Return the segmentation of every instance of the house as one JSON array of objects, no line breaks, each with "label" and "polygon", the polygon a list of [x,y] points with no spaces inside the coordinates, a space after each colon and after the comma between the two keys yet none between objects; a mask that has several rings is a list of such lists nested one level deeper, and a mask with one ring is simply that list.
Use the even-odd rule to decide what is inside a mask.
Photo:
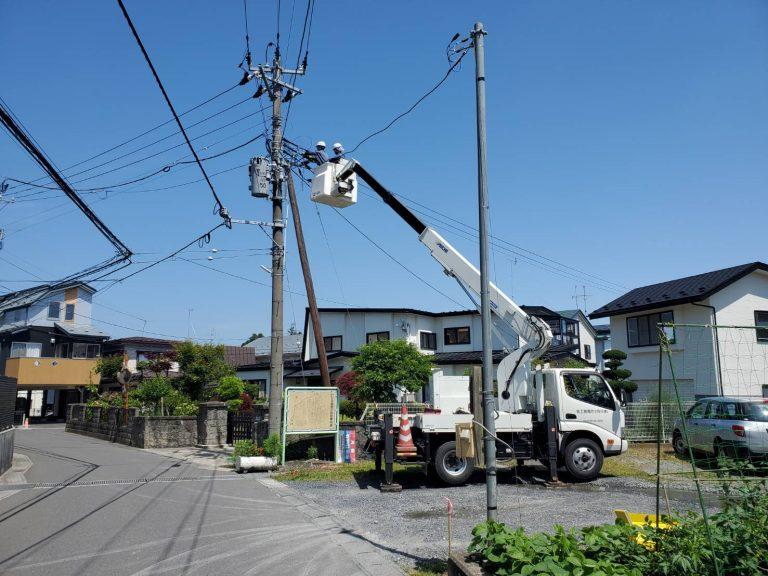
[{"label": "house", "polygon": [[605,367],[603,357],[603,353],[607,350],[611,348],[611,337],[610,324],[601,324],[599,325],[593,325],[596,334],[595,338],[596,342],[596,360],[598,369],[603,370]]},{"label": "house", "polygon": [[[139,336],[131,336],[107,341],[103,347],[104,356],[122,355],[124,360],[124,367],[135,373],[138,369],[139,363],[150,360],[160,355],[172,354],[179,341]],[[173,361],[169,373],[179,373],[178,362]]]},{"label": "house", "polygon": [[[229,363],[236,369],[237,376],[248,383],[253,384],[258,392],[258,398],[263,399],[267,397],[269,388],[270,372],[271,336],[265,336],[254,340],[246,346],[238,347],[226,346],[226,354]],[[301,352],[303,343],[303,333],[299,332],[284,333],[283,345],[284,386],[301,385],[307,385],[310,377],[302,372]],[[314,369],[319,379],[319,370],[316,366]],[[239,347],[238,351],[230,350]]]},{"label": "house", "polygon": [[0,296],[0,373],[17,380],[18,392],[17,409],[24,411],[27,417],[36,418],[61,419],[65,417],[67,404],[79,401],[85,386],[99,383],[99,375],[92,372],[97,360],[101,355],[101,345],[109,336],[91,324],[91,307],[94,288],[82,282],[74,282],[66,284],[41,285]]},{"label": "house", "polygon": [[578,348],[577,355],[587,362],[592,365],[599,365],[602,360],[602,352],[598,343],[604,341],[599,336],[595,328],[581,309],[566,310],[560,311],[557,313],[565,319],[577,322],[577,334]]},{"label": "house", "polygon": [[[663,329],[669,339],[672,361],[679,389],[684,400],[707,395],[752,396],[768,396],[768,332],[755,327],[768,326],[768,264],[755,262],[633,289],[591,313],[590,319],[610,318],[611,347],[627,353],[626,368],[632,371],[631,379],[639,385],[633,400],[652,399],[658,397],[659,371],[659,339],[657,324],[668,323],[675,325]],[[673,393],[669,362],[665,360],[662,367],[662,395]]]}]

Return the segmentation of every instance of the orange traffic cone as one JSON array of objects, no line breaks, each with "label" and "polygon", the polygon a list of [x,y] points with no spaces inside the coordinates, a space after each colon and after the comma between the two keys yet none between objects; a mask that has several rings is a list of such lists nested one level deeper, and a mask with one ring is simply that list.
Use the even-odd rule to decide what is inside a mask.
[{"label": "orange traffic cone", "polygon": [[410,429],[410,424],[405,405],[402,405],[399,430],[396,448],[397,455],[407,457],[417,455],[417,449],[413,442],[413,441]]}]

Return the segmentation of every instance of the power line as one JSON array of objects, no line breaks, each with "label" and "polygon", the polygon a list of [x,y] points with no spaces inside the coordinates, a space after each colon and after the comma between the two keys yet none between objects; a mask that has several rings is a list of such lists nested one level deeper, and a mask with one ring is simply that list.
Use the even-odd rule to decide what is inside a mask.
[{"label": "power line", "polygon": [[177,124],[185,139],[189,148],[193,155],[208,185],[215,200],[219,215],[226,221],[229,222],[230,218],[204,168],[200,160],[168,95],[150,58],[136,29],[128,13],[122,0],[117,0],[121,10],[146,61],[175,119]]},{"label": "power line", "polygon": [[468,53],[468,48],[465,48],[457,59],[453,62],[444,75],[437,83],[424,94],[409,108],[391,120],[387,125],[363,138],[353,149],[346,153],[351,154],[355,151],[367,141],[376,136],[386,131],[399,120],[410,113],[420,104],[433,93],[446,81],[449,76],[460,64],[465,55]]}]

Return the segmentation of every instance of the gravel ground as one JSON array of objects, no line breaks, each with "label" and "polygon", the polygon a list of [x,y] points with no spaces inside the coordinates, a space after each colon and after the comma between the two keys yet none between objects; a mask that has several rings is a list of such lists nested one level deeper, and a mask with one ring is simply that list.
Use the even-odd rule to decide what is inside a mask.
[{"label": "gravel ground", "polygon": [[[454,549],[465,549],[471,540],[471,529],[485,518],[485,488],[483,474],[476,474],[472,483],[461,487],[447,487],[433,484],[418,474],[407,474],[396,480],[403,482],[403,492],[393,494],[381,493],[375,480],[363,475],[359,481],[308,481],[289,483],[306,497],[322,505],[338,518],[340,523],[391,554],[396,561],[406,567],[436,559],[445,559],[447,555],[446,497],[454,503],[453,538]],[[590,483],[570,484],[555,489],[536,484],[534,476],[544,476],[544,468],[526,472],[518,481],[511,472],[500,472],[498,490],[498,515],[500,520],[513,527],[522,526],[528,531],[547,531],[559,523],[567,528],[614,522],[614,509],[654,512],[655,508],[655,484],[636,478],[604,477]],[[697,508],[696,493],[687,490],[669,490],[670,508],[675,512]],[[715,507],[717,503],[716,495],[706,494],[708,505]],[[662,511],[667,510],[662,499]]]}]

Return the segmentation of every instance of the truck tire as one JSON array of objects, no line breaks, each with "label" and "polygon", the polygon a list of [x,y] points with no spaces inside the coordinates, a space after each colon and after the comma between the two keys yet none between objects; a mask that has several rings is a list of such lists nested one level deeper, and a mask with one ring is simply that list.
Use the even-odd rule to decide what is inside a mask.
[{"label": "truck tire", "polygon": [[577,438],[568,443],[565,449],[564,454],[565,465],[569,473],[578,480],[587,481],[597,478],[602,467],[603,463],[603,453],[599,446],[592,440],[587,438]]},{"label": "truck tire", "polygon": [[448,441],[439,446],[435,454],[434,461],[434,465],[435,471],[440,479],[447,484],[452,485],[462,485],[470,478],[474,470],[474,459],[470,458],[465,458],[461,459],[456,457],[456,445],[455,441]]},{"label": "truck tire", "polygon": [[672,438],[672,446],[674,451],[678,456],[683,457],[688,455],[688,450],[682,435],[678,430],[674,430]]}]

